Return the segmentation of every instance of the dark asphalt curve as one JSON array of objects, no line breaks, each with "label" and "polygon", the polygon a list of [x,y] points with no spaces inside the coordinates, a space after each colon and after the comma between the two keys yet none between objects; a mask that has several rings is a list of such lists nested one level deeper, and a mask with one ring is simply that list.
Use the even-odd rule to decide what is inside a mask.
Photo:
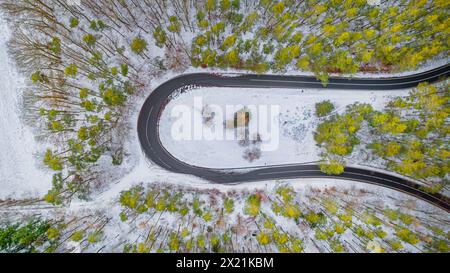
[{"label": "dark asphalt curve", "polygon": [[317,165],[294,164],[263,167],[259,168],[227,169],[216,169],[200,167],[184,163],[171,155],[163,146],[160,140],[158,121],[165,106],[169,102],[171,94],[178,89],[191,85],[244,88],[315,88],[338,89],[365,90],[395,90],[415,87],[422,82],[434,82],[450,75],[450,64],[431,70],[407,76],[384,78],[348,78],[334,77],[329,79],[329,84],[325,87],[315,77],[307,76],[260,75],[238,74],[232,77],[205,73],[187,74],[176,77],[162,84],[153,91],[145,101],[139,114],[137,127],[139,140],[146,157],[161,167],[172,172],[193,175],[217,183],[228,184],[267,180],[301,178],[334,178],[378,185],[400,191],[428,202],[450,212],[450,199],[440,194],[431,194],[423,191],[419,185],[411,180],[380,172],[359,168],[346,167],[342,174],[335,176],[322,173]]}]

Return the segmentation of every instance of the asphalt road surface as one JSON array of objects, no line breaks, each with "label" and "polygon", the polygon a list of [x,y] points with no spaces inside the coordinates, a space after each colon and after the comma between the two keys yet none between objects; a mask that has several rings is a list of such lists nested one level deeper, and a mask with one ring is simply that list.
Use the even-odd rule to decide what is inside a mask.
[{"label": "asphalt road surface", "polygon": [[446,65],[429,71],[407,76],[384,78],[342,78],[338,77],[330,78],[326,88],[315,77],[309,76],[256,75],[242,74],[237,74],[233,76],[225,76],[203,73],[187,74],[176,77],[162,84],[153,91],[145,101],[139,114],[137,128],[141,147],[147,158],[168,171],[192,175],[208,180],[214,183],[233,184],[255,181],[300,178],[336,178],[377,185],[397,190],[431,203],[445,210],[450,212],[450,199],[440,194],[431,194],[423,191],[415,181],[392,175],[362,168],[355,168],[347,167],[343,173],[336,176],[322,173],[317,165],[292,164],[263,167],[259,168],[225,169],[214,169],[195,166],[184,163],[171,155],[163,146],[160,140],[158,122],[165,105],[169,102],[171,94],[178,89],[191,85],[200,86],[232,87],[239,88],[318,88],[337,89],[368,90],[395,90],[415,87],[422,82],[434,82],[450,75],[450,64]]}]

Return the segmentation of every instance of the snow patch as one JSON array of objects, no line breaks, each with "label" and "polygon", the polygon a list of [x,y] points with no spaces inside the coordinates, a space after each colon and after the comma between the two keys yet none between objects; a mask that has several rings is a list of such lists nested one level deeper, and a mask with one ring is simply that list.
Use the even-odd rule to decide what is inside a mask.
[{"label": "snow patch", "polygon": [[0,160],[0,199],[11,198],[17,199],[22,198],[40,197],[50,189],[51,185],[51,176],[36,165],[37,161],[36,154],[41,154],[40,146],[36,142],[30,129],[24,125],[20,118],[22,90],[25,86],[24,78],[18,74],[15,65],[8,56],[7,47],[7,42],[12,35],[4,19],[0,17],[0,55],[0,90],[1,94],[0,105],[0,141],[1,145]]}]

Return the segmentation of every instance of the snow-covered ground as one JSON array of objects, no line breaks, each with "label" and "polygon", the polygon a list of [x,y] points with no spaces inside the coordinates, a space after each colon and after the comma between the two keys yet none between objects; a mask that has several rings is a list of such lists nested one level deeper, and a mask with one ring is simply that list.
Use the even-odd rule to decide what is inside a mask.
[{"label": "snow-covered ground", "polygon": [[[335,103],[338,111],[342,111],[347,104],[357,101],[370,103],[376,108],[380,108],[392,92],[349,91],[299,90],[284,90],[254,89],[236,90],[221,88],[212,93],[207,87],[183,94],[171,102],[163,114],[161,124],[161,134],[170,134],[170,124],[167,120],[174,121],[170,116],[170,107],[180,103],[192,106],[194,96],[199,95],[203,98],[204,104],[255,104],[280,105],[280,121],[283,126],[280,135],[280,147],[275,151],[262,153],[261,158],[250,163],[242,157],[244,149],[235,142],[217,142],[193,141],[187,143],[173,142],[171,137],[162,137],[164,146],[178,158],[192,164],[216,167],[241,167],[314,161],[318,159],[317,150],[311,135],[317,121],[314,117],[314,104],[326,98]],[[17,198],[40,197],[51,188],[51,173],[40,167],[40,160],[35,156],[42,153],[42,144],[36,142],[31,131],[21,120],[22,89],[25,85],[25,79],[18,73],[14,63],[8,55],[6,44],[12,33],[0,15],[0,78],[0,141],[1,145],[0,160],[0,200],[8,197]],[[121,179],[115,179],[104,192],[96,194],[102,201],[115,200],[120,192],[140,182],[162,182],[210,187],[220,187],[198,178],[169,172],[147,161],[141,151],[137,138],[135,125],[140,106],[148,93],[137,99],[135,114],[130,119],[130,132],[126,146],[129,155],[125,160]],[[148,92],[167,80],[180,74],[173,72],[168,72],[153,82]],[[201,69],[191,68],[183,73],[210,72],[224,72],[211,69]],[[268,184],[263,182],[245,184],[245,187],[256,188]],[[245,72],[229,70],[231,72]],[[225,186],[230,189],[234,186]]]},{"label": "snow-covered ground", "polygon": [[21,88],[24,88],[24,79],[17,72],[14,64],[8,55],[6,44],[11,34],[4,20],[0,16],[0,92],[1,96],[0,101],[0,143],[1,147],[0,156],[0,199],[11,197],[17,198],[40,197],[51,187],[51,176],[42,169],[37,166],[38,162],[35,155],[40,151],[39,146],[34,139],[32,133],[29,128],[24,125],[20,118],[22,92]]},{"label": "snow-covered ground", "polygon": [[[319,89],[243,89],[216,87],[202,87],[181,93],[173,97],[163,112],[159,125],[159,131],[162,144],[173,156],[192,165],[215,168],[232,168],[313,162],[320,159],[319,151],[313,138],[313,133],[319,121],[315,115],[315,104],[324,100],[330,100],[336,107],[335,112],[343,112],[346,106],[355,102],[369,103],[376,109],[381,109],[388,100],[394,96],[407,94],[407,90],[395,91],[354,91]],[[233,119],[234,111],[227,111],[227,106],[233,106],[236,111],[245,107],[250,111],[250,127],[262,121],[263,117],[267,117],[268,130],[258,130],[262,138],[267,140],[261,143],[274,144],[274,149],[261,149],[260,158],[251,161],[243,157],[245,151],[261,145],[251,143],[246,146],[240,145],[238,140],[217,139],[209,140],[204,135],[195,139],[194,130],[196,125],[203,123],[201,118],[206,109],[210,112],[216,112],[214,119],[218,121],[219,126],[223,129],[225,121]],[[189,131],[190,126],[192,139],[187,139],[188,133],[182,137],[175,133]],[[217,105],[223,112],[223,118],[218,114],[213,105]],[[259,106],[267,107],[267,115],[260,111]],[[277,113],[277,108],[270,108],[273,106],[279,107],[278,113],[270,121],[271,113]],[[184,112],[191,115],[191,119],[183,118]],[[225,135],[234,129],[225,129]],[[203,130],[209,130],[210,126],[205,126]],[[278,132],[273,128],[278,125]],[[251,105],[257,106],[255,110]],[[186,125],[185,129],[180,124]]]}]

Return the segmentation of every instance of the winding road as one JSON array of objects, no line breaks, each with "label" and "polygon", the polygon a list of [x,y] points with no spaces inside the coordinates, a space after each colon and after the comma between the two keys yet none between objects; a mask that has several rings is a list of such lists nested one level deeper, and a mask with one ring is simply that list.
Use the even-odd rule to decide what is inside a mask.
[{"label": "winding road", "polygon": [[176,77],[162,84],[153,91],[145,101],[139,114],[137,128],[141,147],[147,158],[168,171],[192,175],[217,183],[226,183],[230,184],[266,180],[296,178],[336,178],[378,185],[400,191],[428,202],[450,212],[450,199],[440,194],[431,194],[424,191],[414,181],[397,176],[361,168],[346,167],[344,172],[339,175],[329,175],[322,173],[317,165],[294,164],[270,166],[258,168],[226,169],[216,169],[200,167],[187,164],[172,156],[163,146],[160,140],[158,123],[161,113],[169,101],[172,93],[179,89],[190,85],[244,88],[317,88],[338,89],[367,90],[395,90],[415,87],[422,82],[433,82],[450,75],[450,64],[431,70],[407,76],[384,78],[346,78],[336,77],[330,78],[327,87],[323,86],[321,82],[312,76],[253,75],[247,74],[238,74],[234,76],[224,76],[203,73],[187,74]]}]

